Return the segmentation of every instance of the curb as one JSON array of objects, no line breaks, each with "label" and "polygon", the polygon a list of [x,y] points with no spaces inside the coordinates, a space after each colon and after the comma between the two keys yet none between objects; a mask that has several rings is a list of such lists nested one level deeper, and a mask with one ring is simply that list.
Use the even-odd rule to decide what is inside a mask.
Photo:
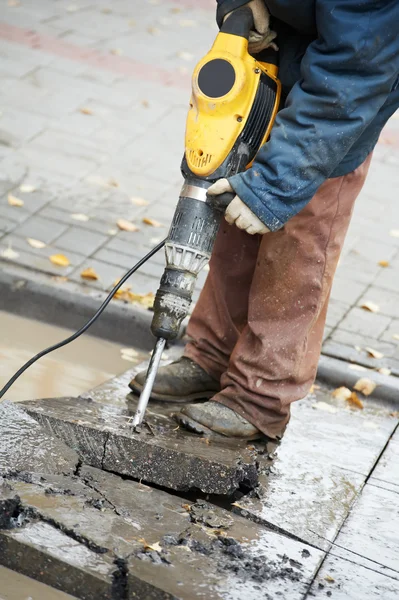
[{"label": "curb", "polygon": [[[71,329],[75,331],[91,318],[108,294],[68,281],[61,284],[47,274],[19,267],[0,261],[0,309],[20,316]],[[123,303],[119,301],[112,301],[92,327],[88,330],[87,334],[129,346],[137,346],[144,350],[152,350],[154,343],[154,338],[150,331],[152,316],[151,312],[141,307]]]},{"label": "curb", "polygon": [[374,381],[377,385],[376,390],[367,398],[372,400],[374,399],[386,406],[395,408],[399,407],[399,377],[383,375],[376,371],[371,369],[367,369],[360,371],[355,370],[351,367],[352,363],[348,363],[338,359],[329,356],[321,355],[319,362],[317,376],[318,381],[336,387],[346,386],[351,389],[361,377],[366,377]]}]

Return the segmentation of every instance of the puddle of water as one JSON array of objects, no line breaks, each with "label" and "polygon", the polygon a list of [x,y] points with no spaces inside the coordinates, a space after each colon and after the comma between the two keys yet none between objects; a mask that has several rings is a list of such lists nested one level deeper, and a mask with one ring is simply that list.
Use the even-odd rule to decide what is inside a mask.
[{"label": "puddle of water", "polygon": [[[19,401],[47,397],[78,395],[127,370],[148,357],[147,353],[139,352],[134,362],[123,360],[120,352],[123,346],[84,334],[79,339],[41,359],[27,370],[10,389],[6,396],[10,400]],[[17,369],[39,351],[69,336],[73,331],[27,319],[0,311],[0,389]]]},{"label": "puddle of water", "polygon": [[23,575],[14,572],[4,567],[0,566],[0,600],[76,600],[75,597],[69,595],[33,580]]}]

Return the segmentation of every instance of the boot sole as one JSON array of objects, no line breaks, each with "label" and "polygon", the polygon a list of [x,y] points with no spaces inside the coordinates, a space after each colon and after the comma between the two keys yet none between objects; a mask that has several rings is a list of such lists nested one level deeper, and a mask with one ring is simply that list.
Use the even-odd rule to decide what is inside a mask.
[{"label": "boot sole", "polygon": [[[194,400],[198,400],[202,399],[207,400],[214,396],[219,390],[208,390],[210,391],[197,392],[189,394],[185,396],[175,396],[164,394],[159,394],[152,391],[150,398],[155,401],[170,403],[188,403]],[[144,387],[139,384],[131,382],[129,385],[130,389],[137,394],[140,395]]]}]

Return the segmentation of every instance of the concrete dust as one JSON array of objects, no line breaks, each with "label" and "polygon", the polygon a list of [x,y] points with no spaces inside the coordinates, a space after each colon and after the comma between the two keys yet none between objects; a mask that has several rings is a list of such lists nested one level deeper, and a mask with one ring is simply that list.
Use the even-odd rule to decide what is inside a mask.
[{"label": "concrete dust", "polygon": [[[16,401],[38,398],[72,395],[78,395],[100,384],[142,361],[146,354],[139,351],[133,362],[128,362],[121,357],[122,346],[84,334],[81,338],[50,355],[41,359],[27,370],[13,386],[7,394],[8,399]],[[72,331],[24,318],[0,311],[0,387],[28,360],[36,353],[70,335]]]}]

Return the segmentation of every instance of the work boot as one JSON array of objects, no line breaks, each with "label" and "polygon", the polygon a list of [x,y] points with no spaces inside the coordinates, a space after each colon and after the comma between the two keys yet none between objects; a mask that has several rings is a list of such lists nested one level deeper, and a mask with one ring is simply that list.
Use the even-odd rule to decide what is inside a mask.
[{"label": "work boot", "polygon": [[[194,400],[211,398],[217,391],[221,391],[219,382],[206,373],[199,365],[187,357],[183,357],[167,366],[159,368],[155,381],[151,395],[152,400],[168,402],[189,402]],[[146,371],[142,371],[130,382],[129,387],[139,395],[142,391],[146,377]]]},{"label": "work boot", "polygon": [[264,437],[261,432],[244,418],[231,409],[218,402],[212,400],[201,404],[195,404],[184,407],[175,417],[179,424],[191,431],[201,434],[207,434],[214,432],[228,437],[237,438],[241,438],[247,440],[252,440]]}]

